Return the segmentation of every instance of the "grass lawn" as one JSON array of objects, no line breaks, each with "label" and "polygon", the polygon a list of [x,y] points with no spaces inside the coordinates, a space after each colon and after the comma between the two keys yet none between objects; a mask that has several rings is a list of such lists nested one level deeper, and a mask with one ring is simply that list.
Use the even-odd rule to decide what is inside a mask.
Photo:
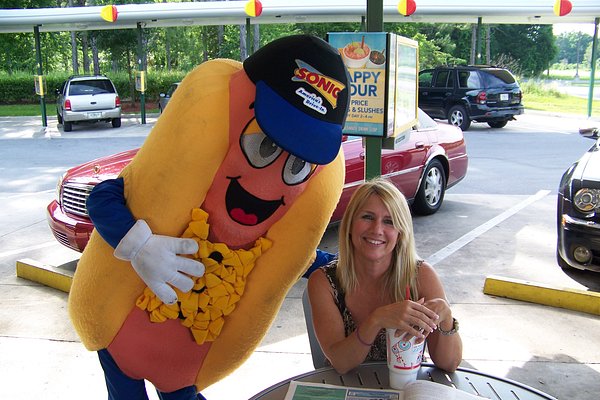
[{"label": "grass lawn", "polygon": [[[0,117],[11,116],[42,116],[41,106],[38,102],[37,104],[9,105],[0,105]],[[123,104],[122,109],[123,114],[127,114],[131,113],[138,114],[140,113],[140,106],[138,102],[136,105],[127,104]],[[46,116],[56,116],[56,107],[54,103],[50,104],[46,103]],[[157,103],[146,103],[146,108],[145,106],[146,113],[158,113]]]},{"label": "grass lawn", "polygon": [[[588,99],[563,95],[558,97],[545,95],[538,93],[524,93],[523,100],[523,104],[526,109],[551,112],[556,112],[581,115],[587,116],[588,110]],[[594,100],[592,103],[592,116],[596,117],[600,117],[600,101]]]},{"label": "grass lawn", "polygon": [[[587,98],[583,98],[565,95],[552,88],[547,89],[541,84],[537,82],[526,82],[521,85],[523,92],[523,103],[526,109],[542,111],[567,113],[587,116],[588,104]],[[39,103],[37,104],[13,105],[0,105],[0,116],[41,116],[41,107]],[[123,113],[140,114],[140,104],[123,103]],[[600,117],[600,101],[594,100],[592,106],[592,117]],[[157,103],[145,103],[146,113],[158,113]],[[56,109],[54,103],[50,104],[46,103],[46,116],[56,116]],[[595,87],[595,91],[600,90],[600,87]]]}]

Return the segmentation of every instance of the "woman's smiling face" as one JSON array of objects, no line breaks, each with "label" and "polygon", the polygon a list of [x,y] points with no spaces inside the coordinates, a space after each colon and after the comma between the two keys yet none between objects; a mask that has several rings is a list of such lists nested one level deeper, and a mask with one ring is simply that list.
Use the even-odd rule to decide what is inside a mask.
[{"label": "woman's smiling face", "polygon": [[375,194],[372,194],[354,216],[351,229],[352,242],[354,249],[354,255],[359,259],[370,261],[385,262],[389,265],[391,261],[392,253],[399,237],[399,231],[394,227],[392,218],[389,211],[379,196]]}]

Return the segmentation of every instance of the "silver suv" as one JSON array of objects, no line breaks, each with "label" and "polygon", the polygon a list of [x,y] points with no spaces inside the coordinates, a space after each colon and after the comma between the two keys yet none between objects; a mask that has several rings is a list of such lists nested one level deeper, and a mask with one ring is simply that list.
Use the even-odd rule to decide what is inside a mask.
[{"label": "silver suv", "polygon": [[65,132],[71,131],[73,123],[77,123],[85,121],[92,122],[96,122],[100,121],[111,122],[113,128],[117,128],[121,126],[121,102],[114,85],[110,79],[103,75],[76,75],[68,78],[61,86],[61,88],[56,90],[57,96],[57,115],[59,124],[63,124],[63,128]]}]

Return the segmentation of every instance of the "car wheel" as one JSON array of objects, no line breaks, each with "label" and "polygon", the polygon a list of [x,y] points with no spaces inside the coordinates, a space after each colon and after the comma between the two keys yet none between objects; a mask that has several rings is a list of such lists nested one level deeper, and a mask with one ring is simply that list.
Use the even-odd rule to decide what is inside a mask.
[{"label": "car wheel", "polygon": [[413,204],[413,210],[416,214],[423,215],[430,215],[435,213],[440,207],[443,201],[446,185],[446,179],[444,169],[440,161],[438,160],[433,160],[426,168],[422,181]]},{"label": "car wheel", "polygon": [[69,132],[72,131],[72,122],[67,121],[63,121],[63,129],[65,132]]},{"label": "car wheel", "polygon": [[471,122],[469,118],[465,108],[460,105],[456,105],[451,107],[448,113],[448,122],[453,125],[460,127],[464,131],[468,130],[470,126]]},{"label": "car wheel", "polygon": [[121,118],[114,118],[111,120],[112,126],[113,128],[117,128],[121,126]]},{"label": "car wheel", "polygon": [[491,128],[502,128],[506,126],[508,121],[504,120],[500,120],[502,121],[489,121],[488,124]]}]

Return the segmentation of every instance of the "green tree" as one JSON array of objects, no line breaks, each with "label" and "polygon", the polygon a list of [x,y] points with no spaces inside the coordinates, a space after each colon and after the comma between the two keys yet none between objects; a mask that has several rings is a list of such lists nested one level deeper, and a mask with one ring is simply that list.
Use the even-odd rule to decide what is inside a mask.
[{"label": "green tree", "polygon": [[567,32],[561,34],[556,37],[556,45],[558,49],[558,52],[556,56],[553,60],[554,63],[565,62],[563,63],[572,64],[581,63],[588,48],[591,44],[593,39],[590,35],[580,32]]},{"label": "green tree", "polygon": [[519,65],[520,71],[511,71],[517,74],[522,74],[526,76],[538,76],[548,69],[558,50],[554,42],[554,38],[551,25],[497,25],[492,31],[492,37],[491,44],[493,60],[509,59],[516,60]]}]

